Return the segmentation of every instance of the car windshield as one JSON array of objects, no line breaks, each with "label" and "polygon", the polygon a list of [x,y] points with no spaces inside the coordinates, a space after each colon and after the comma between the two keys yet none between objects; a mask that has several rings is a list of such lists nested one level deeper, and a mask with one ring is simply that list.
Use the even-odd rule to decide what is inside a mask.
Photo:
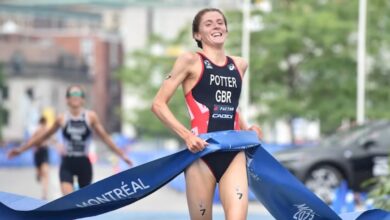
[{"label": "car windshield", "polygon": [[320,145],[324,147],[333,147],[335,146],[340,147],[344,147],[349,145],[359,139],[360,137],[373,128],[380,126],[384,123],[382,122],[372,122],[361,126],[357,126],[350,129],[350,130],[338,132],[330,136],[325,138],[320,141]]}]

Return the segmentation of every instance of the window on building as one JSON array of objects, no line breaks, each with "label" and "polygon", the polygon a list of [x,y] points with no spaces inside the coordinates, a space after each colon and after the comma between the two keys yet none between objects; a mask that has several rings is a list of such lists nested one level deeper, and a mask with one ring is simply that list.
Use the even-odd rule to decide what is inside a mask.
[{"label": "window on building", "polygon": [[2,86],[0,89],[1,89],[0,94],[1,98],[0,96],[0,100],[7,100],[9,97],[9,90],[8,86]]},{"label": "window on building", "polygon": [[25,91],[26,96],[31,100],[34,100],[34,92],[33,88],[29,87],[31,88],[27,88]]},{"label": "window on building", "polygon": [[1,108],[0,109],[0,125],[8,125],[9,123],[9,111],[7,109]]},{"label": "window on building", "polygon": [[18,51],[17,51],[12,55],[11,59],[11,63],[13,71],[15,74],[19,74],[23,72],[22,71],[24,63],[24,57],[22,53]]}]

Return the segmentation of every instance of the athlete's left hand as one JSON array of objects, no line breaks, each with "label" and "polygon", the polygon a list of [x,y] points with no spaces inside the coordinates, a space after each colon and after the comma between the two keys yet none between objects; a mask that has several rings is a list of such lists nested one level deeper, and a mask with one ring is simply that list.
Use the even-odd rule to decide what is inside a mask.
[{"label": "athlete's left hand", "polygon": [[260,140],[263,139],[263,134],[262,130],[259,126],[255,125],[253,125],[247,130],[251,130],[256,132],[258,137]]},{"label": "athlete's left hand", "polygon": [[19,148],[17,148],[10,150],[7,154],[7,158],[10,159],[11,159],[21,154],[22,152],[23,151]]}]

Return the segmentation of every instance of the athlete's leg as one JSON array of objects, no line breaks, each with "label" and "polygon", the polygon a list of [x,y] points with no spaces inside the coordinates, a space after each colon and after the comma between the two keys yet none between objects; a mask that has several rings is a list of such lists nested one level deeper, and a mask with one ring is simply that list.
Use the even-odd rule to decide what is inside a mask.
[{"label": "athlete's leg", "polygon": [[73,173],[71,172],[69,162],[68,163],[67,159],[63,158],[60,167],[60,173],[59,171],[61,190],[63,195],[66,195],[72,192],[73,192]]},{"label": "athlete's leg", "polygon": [[44,163],[42,163],[39,169],[40,171],[40,180],[43,188],[42,197],[43,199],[47,199],[48,197],[49,177],[48,179],[49,168],[49,164],[46,162]]},{"label": "athlete's leg", "polygon": [[200,158],[191,165],[191,166],[187,168],[185,172],[186,182],[186,189],[187,201],[189,209],[191,220],[212,220],[212,206],[215,187],[216,183],[215,178],[206,164]]},{"label": "athlete's leg", "polygon": [[34,163],[36,170],[36,179],[39,183],[40,182],[41,174],[41,172],[40,167],[42,163],[41,163],[39,155],[39,151],[38,150],[34,152]]},{"label": "athlete's leg", "polygon": [[37,182],[40,182],[41,181],[40,177],[41,179],[41,172],[40,167],[36,167],[36,178]]},{"label": "athlete's leg", "polygon": [[92,173],[93,173],[92,169],[92,165],[90,161],[89,162],[89,158],[85,157],[86,158],[80,158],[80,160],[78,162],[79,168],[76,173],[78,181],[79,187],[81,188],[91,184],[92,180]]},{"label": "athlete's leg", "polygon": [[63,195],[66,195],[72,193],[74,189],[73,188],[73,184],[69,182],[61,182],[61,190]]},{"label": "athlete's leg", "polygon": [[234,159],[231,163],[219,182],[220,198],[224,209],[225,215],[225,220],[245,220],[247,215],[248,203],[248,187],[246,167],[246,160],[244,152],[240,152]]}]

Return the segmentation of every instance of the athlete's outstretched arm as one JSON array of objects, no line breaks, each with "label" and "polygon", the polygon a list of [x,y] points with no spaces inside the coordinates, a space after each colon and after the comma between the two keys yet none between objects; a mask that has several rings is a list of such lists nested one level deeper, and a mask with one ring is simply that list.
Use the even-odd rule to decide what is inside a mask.
[{"label": "athlete's outstretched arm", "polygon": [[181,123],[177,119],[173,114],[169,108],[168,105],[169,102],[174,93],[177,89],[190,74],[191,68],[196,62],[198,58],[197,55],[190,53],[186,53],[179,56],[176,61],[171,72],[163,83],[156,95],[152,104],[152,111],[165,125],[176,133],[180,137],[184,140],[189,150],[193,152],[197,152],[202,150],[208,144],[198,137],[193,134]]},{"label": "athlete's outstretched arm", "polygon": [[127,157],[127,155],[118,148],[113,141],[106,131],[101,123],[99,118],[95,112],[91,111],[89,113],[91,125],[103,142],[107,144],[113,152],[114,152],[129,165],[131,166],[132,165],[132,161]]},{"label": "athlete's outstretched arm", "polygon": [[[45,125],[39,125],[39,128],[32,134],[31,139],[34,138],[36,138],[44,134],[47,130]],[[37,145],[39,145],[42,143],[38,142],[37,141]]]},{"label": "athlete's outstretched arm", "polygon": [[60,128],[61,124],[62,116],[58,116],[53,125],[47,130],[38,134],[33,135],[25,144],[8,152],[8,158],[12,158],[22,153],[33,146],[42,142],[49,138],[52,135]]}]

